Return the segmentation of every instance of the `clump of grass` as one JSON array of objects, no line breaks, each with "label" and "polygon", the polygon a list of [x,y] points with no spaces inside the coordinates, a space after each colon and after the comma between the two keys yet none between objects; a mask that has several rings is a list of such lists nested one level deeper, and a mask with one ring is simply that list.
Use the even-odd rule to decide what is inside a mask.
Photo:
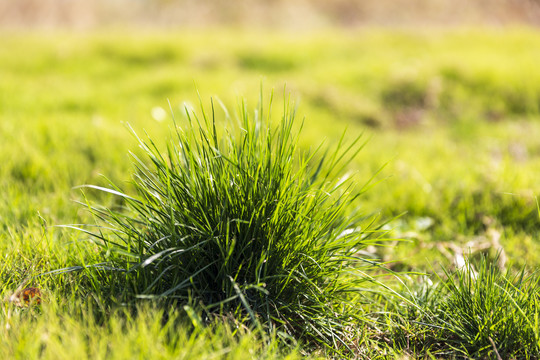
[{"label": "clump of grass", "polygon": [[444,356],[474,358],[522,358],[527,359],[540,357],[540,279],[537,273],[527,275],[524,270],[516,274],[502,273],[495,263],[484,258],[480,262],[476,271],[469,261],[465,267],[451,274],[446,272],[446,279],[441,279],[436,283],[426,282],[418,283],[414,290],[409,292],[409,298],[414,306],[406,306],[397,309],[389,325],[394,328],[393,337],[394,347],[413,353],[424,353],[428,352]]},{"label": "clump of grass", "polygon": [[88,185],[84,187],[111,193],[120,199],[121,206],[114,208],[88,205],[97,220],[97,228],[80,227],[103,248],[101,263],[87,268],[96,291],[109,290],[124,301],[139,299],[159,299],[165,302],[183,305],[196,324],[216,316],[228,316],[268,332],[277,330],[283,336],[317,342],[342,351],[350,351],[355,340],[351,325],[361,318],[359,307],[363,295],[358,289],[372,278],[364,272],[375,265],[359,256],[359,251],[377,240],[372,218],[348,215],[350,205],[361,192],[350,179],[337,177],[362,148],[360,136],[347,145],[342,138],[334,150],[299,153],[298,133],[294,131],[295,111],[285,98],[282,117],[275,125],[270,118],[271,98],[267,110],[261,95],[259,106],[252,117],[243,103],[239,115],[222,127],[212,105],[210,116],[201,104],[200,114],[186,109],[186,121],[180,125],[176,122],[173,137],[162,152],[151,138],[138,140],[147,159],[133,155],[135,170],[132,183],[136,194],[127,194],[114,184],[107,188]]},{"label": "clump of grass", "polygon": [[451,295],[441,308],[443,317],[452,336],[448,339],[448,343],[474,357],[492,356],[498,354],[504,358],[513,357],[528,358],[540,355],[540,339],[539,335],[540,323],[540,296],[538,284],[539,279],[537,275],[526,276],[524,270],[516,275],[500,273],[496,265],[491,262],[483,261],[476,276],[469,263],[466,269],[449,278],[445,285]]}]

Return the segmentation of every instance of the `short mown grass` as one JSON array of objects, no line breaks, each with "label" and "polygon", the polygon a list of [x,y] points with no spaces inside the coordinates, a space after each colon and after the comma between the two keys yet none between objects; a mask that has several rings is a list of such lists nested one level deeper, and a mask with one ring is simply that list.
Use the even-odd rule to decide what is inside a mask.
[{"label": "short mown grass", "polygon": [[134,311],[118,308],[108,313],[106,319],[95,316],[96,310],[75,298],[71,298],[56,304],[47,303],[40,309],[7,309],[3,307],[0,314],[2,318],[0,333],[0,355],[7,359],[70,359],[74,357],[78,359],[126,359],[141,358],[164,359],[195,359],[206,358],[233,359],[298,359],[302,357],[298,348],[281,346],[275,337],[268,338],[267,342],[262,342],[255,332],[235,328],[226,324],[216,324],[211,327],[195,329],[187,325],[181,313],[173,309],[166,310],[148,304],[139,306]]}]

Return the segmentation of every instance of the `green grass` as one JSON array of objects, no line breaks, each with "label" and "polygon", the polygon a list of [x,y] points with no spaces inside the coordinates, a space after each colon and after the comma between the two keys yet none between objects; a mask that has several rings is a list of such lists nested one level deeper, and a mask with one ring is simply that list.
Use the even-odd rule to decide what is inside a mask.
[{"label": "green grass", "polygon": [[238,118],[229,120],[229,127],[220,125],[228,120],[216,114],[215,106],[195,112],[186,111],[187,121],[180,123],[174,122],[175,134],[165,150],[160,151],[152,139],[142,140],[135,134],[145,154],[144,158],[134,157],[133,196],[113,184],[107,188],[84,184],[84,190],[97,190],[116,196],[115,207],[87,205],[98,223],[85,226],[67,226],[90,236],[102,249],[99,264],[87,264],[93,289],[114,301],[132,302],[137,299],[154,299],[173,306],[195,307],[203,312],[203,319],[230,317],[263,331],[276,332],[288,338],[317,342],[319,345],[352,350],[355,334],[350,327],[361,325],[359,308],[365,299],[358,290],[374,279],[368,274],[378,267],[369,259],[363,259],[358,252],[383,240],[372,218],[359,215],[348,215],[350,206],[361,193],[352,191],[354,179],[338,176],[361,149],[360,136],[350,144],[340,141],[333,150],[318,148],[318,152],[299,154],[298,135],[294,133],[295,112],[287,100],[282,106],[284,114],[277,122],[267,115],[272,106],[272,97],[267,102],[261,92],[260,104],[252,115],[243,106]]},{"label": "green grass", "polygon": [[540,317],[539,307],[540,295],[539,278],[537,273],[527,274],[524,270],[515,274],[501,272],[496,265],[484,258],[479,262],[477,271],[469,261],[465,266],[451,274],[447,273],[444,279],[436,279],[435,283],[428,279],[408,289],[405,296],[410,296],[412,306],[406,305],[396,309],[396,315],[392,314],[389,327],[394,330],[389,336],[396,347],[410,353],[430,353],[438,356],[484,358],[516,358],[525,359],[538,358],[540,351],[539,321]]},{"label": "green grass", "polygon": [[278,347],[278,342],[273,339],[268,343],[262,343],[256,335],[243,329],[239,330],[223,325],[217,325],[211,328],[192,330],[179,319],[178,312],[170,311],[166,313],[162,310],[147,306],[139,308],[136,316],[122,309],[111,312],[105,321],[100,322],[94,317],[92,309],[87,309],[83,303],[72,299],[69,303],[63,302],[57,305],[46,304],[40,311],[4,309],[2,313],[5,319],[0,330],[1,347],[0,354],[9,359],[70,359],[74,356],[81,359],[129,359],[133,358],[178,359],[210,358],[229,359],[298,359],[301,355],[293,349],[284,350]]},{"label": "green grass", "polygon": [[[52,225],[93,223],[92,216],[71,200],[80,196],[72,188],[86,183],[106,187],[114,182],[128,194],[136,194],[136,187],[129,181],[133,171],[128,151],[143,159],[146,155],[122,122],[128,122],[141,134],[144,129],[164,152],[172,123],[168,100],[180,123],[185,103],[190,110],[198,101],[194,88],[200,89],[203,101],[216,94],[230,111],[232,119],[241,113],[235,105],[238,97],[245,97],[248,110],[256,107],[261,79],[266,89],[275,88],[277,99],[282,98],[284,82],[299,105],[298,116],[305,119],[298,143],[299,156],[322,144],[336,147],[344,130],[350,140],[365,132],[369,143],[344,171],[354,173],[356,179],[368,179],[387,163],[372,187],[349,205],[365,214],[379,214],[381,221],[390,220],[388,236],[406,239],[392,246],[364,248],[364,255],[386,263],[391,269],[434,272],[445,278],[443,270],[452,271],[454,261],[471,249],[473,262],[484,256],[495,262],[497,251],[502,249],[509,273],[494,282],[502,286],[502,279],[514,279],[523,267],[531,274],[540,265],[539,219],[535,199],[538,193],[540,78],[535,59],[539,58],[540,36],[534,29],[494,29],[407,31],[364,30],[351,32],[333,31],[297,34],[241,33],[235,30],[167,33],[114,31],[103,33],[3,33],[0,39],[0,217],[0,296],[7,297],[27,278],[56,269],[103,261],[93,244],[81,240],[81,234]],[[136,336],[136,318],[112,334],[110,325],[124,316],[104,321],[101,306],[109,299],[90,286],[89,279],[72,274],[31,278],[31,282],[49,293],[42,311],[17,310],[4,302],[0,323],[3,332],[9,318],[27,337],[34,327],[73,335],[89,358],[95,345],[111,337],[109,358],[131,357],[120,341],[122,331]],[[257,335],[231,336],[219,326],[200,335],[200,343],[216,344],[205,356],[217,356],[224,348],[244,354],[264,352]],[[395,357],[399,351],[383,339],[387,332],[374,322],[357,334],[358,354],[367,357]],[[15,337],[19,333],[12,329],[3,333],[2,349],[8,358],[19,348],[19,358],[56,357],[46,349],[55,347],[53,337],[44,336],[39,349]],[[379,321],[384,308],[395,308],[402,299],[378,295],[359,308],[359,315]],[[90,303],[97,323],[86,336],[85,316],[68,311],[71,302]],[[471,333],[452,327],[456,338],[463,340],[453,355],[478,351],[469,346]],[[88,197],[109,208],[123,204],[105,193],[93,192]],[[524,334],[499,342],[494,346],[501,351],[511,342],[528,341]],[[423,358],[429,344],[419,341],[412,356]],[[521,321],[515,306],[502,319]],[[159,317],[159,309],[139,311],[140,316]],[[268,115],[279,120],[283,109],[276,107]],[[440,335],[430,335],[432,344],[443,342]],[[425,312],[442,303],[429,301]],[[426,330],[408,325],[418,336]],[[146,337],[158,339],[156,328]],[[189,326],[177,326],[189,336]],[[523,311],[534,302],[518,305]],[[507,300],[501,293],[490,298]],[[269,352],[269,358],[285,355]]]}]

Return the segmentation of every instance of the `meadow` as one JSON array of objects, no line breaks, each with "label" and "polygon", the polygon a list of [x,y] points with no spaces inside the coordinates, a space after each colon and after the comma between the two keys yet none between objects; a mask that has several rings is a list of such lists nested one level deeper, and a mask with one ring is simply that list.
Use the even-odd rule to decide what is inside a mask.
[{"label": "meadow", "polygon": [[[3,32],[0,36],[0,263],[0,354],[6,358],[77,358],[295,358],[300,357],[417,358],[536,358],[540,357],[538,270],[540,263],[539,221],[537,169],[540,165],[540,33],[526,28],[392,30],[372,29],[289,33],[214,29],[195,31],[119,30],[87,32]],[[141,136],[146,133],[163,152],[177,121],[186,123],[185,108],[200,114],[199,101],[210,115],[212,97],[218,126],[229,116],[242,116],[242,103],[251,114],[263,96],[267,104],[272,91],[274,105],[267,111],[278,125],[288,98],[295,104],[297,121],[290,129],[299,133],[297,153],[316,149],[322,143],[331,148],[360,136],[361,151],[342,169],[327,169],[337,181],[349,173],[353,189],[363,193],[340,206],[344,214],[361,214],[363,221],[375,223],[380,237],[365,245],[360,255],[378,264],[366,272],[377,280],[358,291],[363,293],[349,324],[340,323],[344,344],[312,342],[310,337],[289,338],[278,331],[267,334],[252,322],[214,321],[202,327],[197,309],[186,308],[187,315],[147,298],[127,306],[109,276],[86,271],[46,274],[55,270],[100,263],[102,254],[86,234],[60,225],[93,223],[97,213],[85,210],[85,201],[121,210],[124,203],[108,193],[74,187],[87,184],[106,187],[116,184],[129,196],[137,191],[130,151],[145,162],[151,159],[126,124]],[[42,305],[19,308],[7,300],[22,283],[39,287],[43,293]],[[324,221],[319,216],[305,221]]]}]

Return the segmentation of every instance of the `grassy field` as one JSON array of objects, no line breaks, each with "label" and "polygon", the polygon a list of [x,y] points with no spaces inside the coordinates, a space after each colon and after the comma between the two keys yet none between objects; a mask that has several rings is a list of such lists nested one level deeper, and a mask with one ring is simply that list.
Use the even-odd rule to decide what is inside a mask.
[{"label": "grassy field", "polygon": [[[72,188],[84,184],[107,186],[112,182],[133,194],[131,152],[145,156],[125,124],[129,123],[140,135],[146,131],[163,149],[173,126],[171,112],[183,120],[184,107],[198,109],[198,91],[207,110],[211,97],[222,102],[232,116],[241,113],[239,99],[244,98],[249,110],[257,107],[261,84],[266,97],[274,90],[273,120],[280,119],[285,95],[298,105],[297,118],[305,118],[299,141],[300,153],[323,143],[336,146],[344,130],[348,141],[361,134],[367,144],[347,168],[361,186],[375,175],[368,190],[345,207],[375,217],[387,232],[384,246],[366,246],[364,255],[401,274],[403,286],[386,272],[373,270],[372,274],[401,295],[378,291],[357,311],[372,321],[362,325],[350,322],[354,356],[367,358],[494,357],[538,358],[540,353],[537,273],[540,257],[537,171],[540,167],[540,68],[540,34],[532,29],[505,29],[328,31],[293,34],[220,30],[192,32],[121,31],[82,33],[45,32],[41,33],[7,32],[0,34],[0,244],[0,296],[5,299],[0,316],[0,354],[7,358],[71,358],[75,352],[83,358],[288,358],[336,355],[326,348],[297,344],[284,348],[278,334],[266,337],[234,322],[199,328],[196,319],[143,302],[135,309],[115,302],[85,272],[38,276],[57,269],[99,262],[99,253],[82,233],[54,225],[92,223],[92,216],[72,199],[83,200],[81,192]],[[6,299],[25,281],[44,290],[42,306],[19,309]],[[118,205],[111,196],[87,190],[88,197],[109,207]],[[481,282],[453,270],[469,258],[469,274],[478,271]],[[466,329],[459,327],[471,318],[490,319]],[[480,314],[467,313],[471,304],[479,304]],[[222,122],[226,113],[216,105],[216,118]]]}]

